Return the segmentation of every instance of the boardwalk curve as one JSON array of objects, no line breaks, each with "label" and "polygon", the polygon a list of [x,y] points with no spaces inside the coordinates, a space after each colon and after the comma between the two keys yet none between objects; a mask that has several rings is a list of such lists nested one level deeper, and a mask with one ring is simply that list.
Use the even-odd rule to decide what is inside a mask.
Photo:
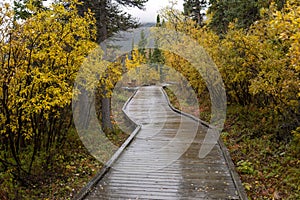
[{"label": "boardwalk curve", "polygon": [[241,183],[236,173],[232,162],[226,149],[221,140],[205,158],[201,159],[198,157],[198,153],[208,128],[206,124],[188,115],[183,114],[171,107],[161,87],[153,86],[140,88],[128,103],[125,109],[126,113],[130,119],[139,125],[131,137],[123,147],[124,151],[118,152],[114,159],[109,162],[104,170],[93,180],[88,185],[77,199],[95,200],[96,199],[204,199],[247,199]]}]

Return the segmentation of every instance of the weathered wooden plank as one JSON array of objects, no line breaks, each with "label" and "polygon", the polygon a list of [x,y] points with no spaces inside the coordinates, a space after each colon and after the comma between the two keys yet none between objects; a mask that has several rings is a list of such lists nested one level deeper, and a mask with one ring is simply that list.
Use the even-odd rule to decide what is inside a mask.
[{"label": "weathered wooden plank", "polygon": [[160,87],[153,86],[140,88],[132,99],[127,103],[126,113],[131,120],[141,126],[141,129],[129,145],[112,165],[110,170],[106,173],[92,190],[85,198],[88,199],[196,199],[246,199],[240,182],[232,171],[234,170],[232,163],[228,163],[228,152],[225,152],[224,147],[218,143],[208,155],[203,160],[198,157],[199,150],[202,144],[209,125],[189,115],[180,112],[171,107],[165,95]]}]

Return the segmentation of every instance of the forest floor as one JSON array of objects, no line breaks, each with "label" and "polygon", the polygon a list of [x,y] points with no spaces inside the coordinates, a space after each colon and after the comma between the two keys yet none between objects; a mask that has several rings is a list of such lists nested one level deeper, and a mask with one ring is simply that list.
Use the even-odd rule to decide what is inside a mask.
[{"label": "forest floor", "polygon": [[[13,180],[9,181],[5,188],[0,189],[0,200],[18,199],[45,199],[43,200],[51,199],[55,200],[60,199],[72,199],[102,168],[103,164],[95,159],[88,151],[82,143],[75,130],[70,132],[67,142],[56,157],[51,168],[45,172],[45,170],[29,182],[32,184],[22,186],[18,182]],[[129,135],[118,130],[118,134],[114,134],[113,141],[115,145],[121,146],[128,136]],[[9,192],[11,194],[5,194]]]},{"label": "forest floor", "polygon": [[248,108],[236,106],[229,106],[227,112],[227,119],[222,137],[223,140],[229,150],[230,153],[237,170],[241,177],[244,186],[248,195],[249,199],[300,199],[300,171],[299,167],[300,163],[300,158],[295,148],[300,148],[291,140],[287,140],[285,141],[276,134],[274,130],[270,129],[264,125],[264,117],[260,118],[259,112],[254,108]]}]

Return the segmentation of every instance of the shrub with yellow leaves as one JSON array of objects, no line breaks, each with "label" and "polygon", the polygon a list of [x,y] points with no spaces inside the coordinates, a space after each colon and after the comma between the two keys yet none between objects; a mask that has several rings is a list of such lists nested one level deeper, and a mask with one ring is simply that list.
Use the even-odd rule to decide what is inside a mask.
[{"label": "shrub with yellow leaves", "polygon": [[[48,165],[54,152],[58,150],[64,142],[67,133],[72,123],[71,108],[72,91],[75,77],[84,59],[95,45],[92,41],[96,35],[94,27],[95,21],[91,13],[86,13],[84,17],[79,16],[76,7],[77,1],[71,1],[67,7],[61,3],[53,4],[48,10],[35,10],[35,14],[25,20],[17,21],[11,8],[7,5],[0,10],[0,24],[1,28],[0,37],[0,111],[0,161],[5,168],[13,167],[12,173],[22,181],[22,174],[30,174],[35,165],[35,157],[42,152],[46,152],[45,164]],[[34,10],[32,5],[27,8]]]}]

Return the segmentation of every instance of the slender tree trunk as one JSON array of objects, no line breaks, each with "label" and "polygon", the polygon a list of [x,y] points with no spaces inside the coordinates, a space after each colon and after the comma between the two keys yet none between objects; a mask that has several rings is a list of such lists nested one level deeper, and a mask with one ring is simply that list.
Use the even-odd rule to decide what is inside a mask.
[{"label": "slender tree trunk", "polygon": [[111,109],[110,111],[111,107],[110,105],[111,103],[111,98],[103,98],[101,99],[102,107],[102,126],[103,130],[107,133],[111,132],[113,130],[113,126],[112,125],[110,115],[111,117]]},{"label": "slender tree trunk", "polygon": [[[107,133],[111,132],[113,131],[113,127],[111,121],[111,98],[107,96],[107,91],[104,84],[103,84],[102,88],[103,94],[101,98],[101,103],[102,111],[101,109],[102,115],[102,120],[101,118],[102,124],[102,129]],[[101,43],[102,48],[104,52],[103,58],[106,59],[107,55],[107,50],[105,42],[104,42],[107,38],[108,33],[107,26],[107,17],[106,8],[108,1],[106,0],[100,0],[100,20],[101,26],[98,31],[98,42]]]}]

